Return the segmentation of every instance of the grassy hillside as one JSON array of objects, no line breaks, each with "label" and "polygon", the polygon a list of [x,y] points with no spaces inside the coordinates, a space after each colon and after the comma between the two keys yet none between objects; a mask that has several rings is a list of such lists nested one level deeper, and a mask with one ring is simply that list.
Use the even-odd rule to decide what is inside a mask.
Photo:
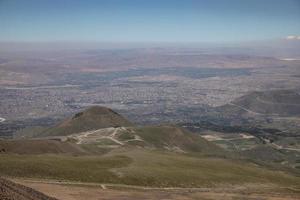
[{"label": "grassy hillside", "polygon": [[63,180],[70,180],[88,182],[116,182],[118,179],[117,175],[109,170],[113,168],[126,166],[130,162],[129,158],[122,156],[101,157],[95,156],[82,156],[78,157],[62,155],[0,155],[0,175],[6,176],[17,177],[44,178],[42,179],[49,178]]},{"label": "grassy hillside", "polygon": [[157,126],[135,127],[121,127],[115,128],[111,127],[94,131],[80,133],[71,135],[67,137],[69,141],[92,148],[95,150],[98,148],[105,149],[112,149],[124,147],[135,147],[156,150],[160,150],[181,153],[199,153],[209,155],[228,155],[230,152],[226,152],[221,148],[211,142],[207,141],[198,134],[190,132],[186,130],[173,125],[165,125],[163,126]]},{"label": "grassy hillside", "polygon": [[33,138],[39,136],[40,134],[48,129],[48,127],[32,126],[34,127],[27,127],[23,129],[21,129],[13,133],[13,138],[18,138],[16,139],[24,138],[22,139],[27,138]]},{"label": "grassy hillside", "polygon": [[224,153],[224,150],[211,142],[208,141],[201,137],[199,134],[190,132],[182,128],[174,126],[150,126],[134,128],[135,135],[136,134],[144,140],[144,145],[158,149],[174,150],[180,152],[180,151],[185,152],[205,153],[206,154],[217,154]]},{"label": "grassy hillside", "polygon": [[127,155],[134,161],[127,167],[115,170],[124,177],[127,184],[135,184],[135,181],[141,182],[142,185],[193,187],[214,186],[221,184],[232,184],[255,183],[270,183],[286,185],[295,184],[294,186],[299,187],[300,179],[280,172],[272,172],[259,167],[250,163],[227,159],[198,156],[192,156],[181,154],[153,152],[142,150],[134,150],[129,152],[116,154],[117,155]]},{"label": "grassy hillside", "polygon": [[299,167],[300,161],[299,159],[300,153],[299,151],[290,150],[286,149],[277,149],[269,145],[260,145],[248,150],[238,152],[243,156],[243,157],[251,159],[258,162],[263,162],[265,166],[266,165],[268,166],[272,166],[279,169],[286,170],[292,172],[292,171],[297,174],[300,175]]},{"label": "grassy hillside", "polygon": [[0,155],[0,175],[15,177],[37,178],[89,182],[126,184],[135,185],[161,187],[199,187],[214,186],[224,184],[270,183],[282,186],[294,187],[299,188],[300,184],[300,178],[277,171],[272,171],[261,168],[253,164],[239,161],[208,157],[198,157],[176,153],[146,150],[134,148],[122,148],[113,151],[104,156],[85,156],[75,157],[71,156],[35,155],[25,155],[21,156],[15,155]]},{"label": "grassy hillside", "polygon": [[93,106],[82,112],[76,114],[71,118],[64,121],[60,124],[45,131],[38,136],[63,136],[81,132],[103,128],[111,127],[128,126],[134,125],[122,116],[114,111],[108,108],[97,106]]}]

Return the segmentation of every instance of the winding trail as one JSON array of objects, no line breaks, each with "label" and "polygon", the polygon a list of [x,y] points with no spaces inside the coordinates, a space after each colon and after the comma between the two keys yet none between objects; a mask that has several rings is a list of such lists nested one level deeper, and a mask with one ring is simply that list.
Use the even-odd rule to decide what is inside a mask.
[{"label": "winding trail", "polygon": [[[110,127],[111,128],[96,129],[98,130],[89,131],[76,134],[69,136],[69,137],[77,140],[76,144],[82,144],[90,141],[91,142],[98,140],[104,139],[108,139],[116,143],[117,144],[122,146],[126,144],[125,143],[132,141],[144,141],[138,135],[134,135],[134,138],[132,139],[122,141],[118,139],[118,134],[121,135],[126,133],[124,131],[128,130],[124,127],[120,127],[116,128]],[[94,137],[96,138],[91,138]]]}]

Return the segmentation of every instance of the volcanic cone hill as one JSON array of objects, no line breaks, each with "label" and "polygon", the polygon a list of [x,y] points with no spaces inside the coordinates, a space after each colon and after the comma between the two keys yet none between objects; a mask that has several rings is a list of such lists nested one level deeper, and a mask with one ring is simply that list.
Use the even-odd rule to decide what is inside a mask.
[{"label": "volcanic cone hill", "polygon": [[42,132],[40,136],[64,136],[76,133],[104,128],[113,127],[119,127],[123,126],[125,127],[129,126],[133,126],[133,124],[116,112],[108,108],[99,106],[94,106],[76,114],[71,118],[64,121],[60,124],[47,130]]}]

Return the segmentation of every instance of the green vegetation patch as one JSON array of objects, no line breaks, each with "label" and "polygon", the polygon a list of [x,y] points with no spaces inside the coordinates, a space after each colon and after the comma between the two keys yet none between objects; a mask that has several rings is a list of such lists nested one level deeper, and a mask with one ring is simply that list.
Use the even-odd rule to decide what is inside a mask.
[{"label": "green vegetation patch", "polygon": [[155,151],[148,151],[140,149],[121,153],[116,155],[125,155],[131,157],[133,161],[131,164],[126,167],[117,169],[118,172],[123,175],[122,183],[133,185],[141,185],[161,187],[206,187],[215,186],[221,184],[236,184],[259,183],[269,183],[287,186],[287,185],[300,188],[300,178],[277,171],[271,171],[257,166],[249,162],[244,162],[235,160],[207,157],[203,157],[192,156],[188,154],[180,154]]},{"label": "green vegetation patch", "polygon": [[140,136],[145,142],[149,146],[161,149],[165,149],[165,147],[176,147],[181,149],[187,152],[195,152],[205,154],[216,155],[225,154],[224,150],[211,142],[209,142],[201,137],[200,134],[192,133],[184,129],[179,128],[175,126],[150,126],[146,127],[141,127],[135,129],[136,134]]},{"label": "green vegetation patch", "polygon": [[123,167],[127,166],[132,160],[125,156],[102,157],[96,156],[83,156],[79,157],[69,156],[43,155],[10,155],[0,155],[0,175],[15,177],[20,177],[49,179],[66,180],[88,182],[105,182],[109,183],[118,182],[118,178],[113,172],[109,171],[114,168]]}]

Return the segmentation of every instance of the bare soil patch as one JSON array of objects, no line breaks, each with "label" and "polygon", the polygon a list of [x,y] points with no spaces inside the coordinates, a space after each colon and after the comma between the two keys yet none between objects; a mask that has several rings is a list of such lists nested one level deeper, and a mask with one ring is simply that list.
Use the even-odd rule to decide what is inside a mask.
[{"label": "bare soil patch", "polygon": [[68,200],[87,200],[85,199],[94,200],[139,200],[143,199],[148,200],[155,200],[159,199],[170,200],[213,200],[236,200],[240,199],[247,200],[294,200],[299,199],[300,195],[298,191],[291,191],[280,189],[276,191],[269,188],[268,187],[254,190],[253,186],[250,186],[251,189],[229,187],[224,189],[220,188],[211,189],[205,188],[200,189],[190,188],[158,189],[147,188],[143,189],[120,187],[104,187],[101,185],[76,185],[74,184],[38,182],[25,180],[18,180],[18,182],[59,199]]}]

